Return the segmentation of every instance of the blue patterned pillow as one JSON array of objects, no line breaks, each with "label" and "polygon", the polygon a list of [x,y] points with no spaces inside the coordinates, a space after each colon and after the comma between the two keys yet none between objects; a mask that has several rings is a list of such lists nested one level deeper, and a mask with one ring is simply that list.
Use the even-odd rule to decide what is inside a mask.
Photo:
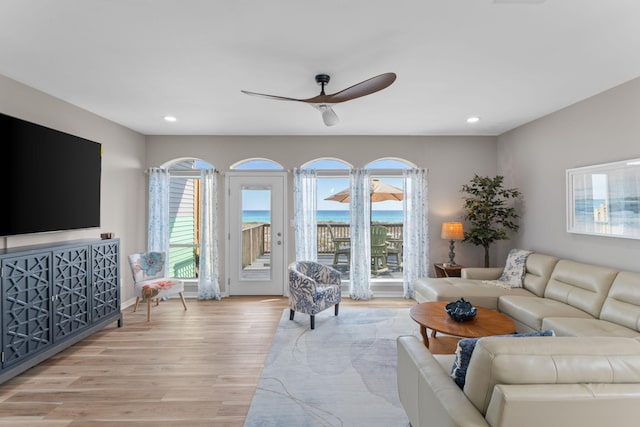
[{"label": "blue patterned pillow", "polygon": [[511,249],[508,255],[504,269],[501,275],[497,280],[501,283],[513,288],[518,287],[522,287],[526,269],[526,260],[528,256],[532,251],[517,249]]},{"label": "blue patterned pillow", "polygon": [[[456,384],[462,389],[464,387],[467,369],[473,352],[477,343],[480,338],[464,338],[459,341],[456,349],[455,358],[450,375]],[[521,334],[500,335],[499,337],[520,337],[543,336],[556,336],[553,330],[547,330],[543,331]]]}]

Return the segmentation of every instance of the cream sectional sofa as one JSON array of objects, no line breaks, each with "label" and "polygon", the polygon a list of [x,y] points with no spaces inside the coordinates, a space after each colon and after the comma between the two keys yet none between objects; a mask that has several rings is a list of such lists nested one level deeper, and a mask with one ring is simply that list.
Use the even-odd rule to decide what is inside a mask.
[{"label": "cream sectional sofa", "polygon": [[533,253],[528,256],[526,262],[526,271],[522,288],[507,289],[484,282],[498,279],[502,272],[502,268],[463,268],[461,272],[462,278],[420,278],[413,283],[414,297],[417,302],[440,301],[453,301],[463,296],[473,304],[492,309],[498,309],[498,298],[504,295],[543,296],[548,281],[559,259],[555,257],[546,255]]},{"label": "cream sectional sofa", "polygon": [[479,340],[468,368],[464,389],[460,389],[449,376],[454,355],[433,355],[416,337],[399,337],[398,342],[398,387],[400,398],[413,427],[424,425],[435,426],[601,426],[638,419],[640,415],[640,273],[618,271],[614,269],[533,253],[527,257],[523,287],[514,289],[497,286],[489,281],[499,278],[502,269],[463,269],[461,278],[423,278],[414,282],[415,299],[419,302],[434,301],[452,301],[463,297],[475,305],[496,309],[512,318],[519,333],[553,329],[557,337],[501,338],[484,338]]},{"label": "cream sectional sofa", "polygon": [[640,418],[640,342],[632,338],[610,337],[573,337],[485,338],[478,341],[469,365],[464,389],[460,389],[448,375],[454,355],[432,355],[419,339],[413,336],[398,337],[397,377],[399,397],[413,427],[480,427],[599,427],[613,425],[635,425]]},{"label": "cream sectional sofa", "polygon": [[462,269],[462,278],[420,278],[413,283],[416,302],[439,301],[453,301],[463,297],[474,305],[495,309],[507,315],[514,320],[517,332],[521,333],[552,329],[560,336],[609,336],[640,337],[640,273],[619,271],[614,269],[562,259],[546,255],[533,253],[527,257],[523,288],[508,288],[497,286],[493,281],[500,276],[501,268],[480,268]]}]

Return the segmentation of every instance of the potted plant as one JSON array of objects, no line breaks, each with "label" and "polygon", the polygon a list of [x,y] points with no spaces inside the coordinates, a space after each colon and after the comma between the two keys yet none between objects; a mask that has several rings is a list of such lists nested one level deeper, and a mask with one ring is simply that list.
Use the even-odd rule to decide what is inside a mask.
[{"label": "potted plant", "polygon": [[522,196],[517,188],[503,189],[504,176],[497,176],[493,178],[480,176],[476,174],[470,183],[462,186],[461,192],[465,193],[464,200],[465,220],[471,225],[464,233],[464,242],[469,242],[477,246],[481,246],[485,249],[484,264],[485,268],[490,266],[490,258],[489,249],[491,244],[496,241],[509,239],[508,232],[515,232],[520,228],[516,221],[519,217],[514,207],[507,203],[512,199],[518,199]]}]

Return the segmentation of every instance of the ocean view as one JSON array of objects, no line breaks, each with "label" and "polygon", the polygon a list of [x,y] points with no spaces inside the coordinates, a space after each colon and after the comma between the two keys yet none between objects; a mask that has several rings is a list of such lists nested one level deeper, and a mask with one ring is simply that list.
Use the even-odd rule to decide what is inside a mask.
[{"label": "ocean view", "polygon": [[[324,223],[329,222],[338,223],[350,223],[350,212],[343,210],[319,210],[317,213],[317,223]],[[391,223],[403,223],[403,211],[399,210],[374,210],[372,213],[372,222]],[[270,223],[270,211],[262,210],[247,210],[243,212],[242,221],[245,223]]]}]

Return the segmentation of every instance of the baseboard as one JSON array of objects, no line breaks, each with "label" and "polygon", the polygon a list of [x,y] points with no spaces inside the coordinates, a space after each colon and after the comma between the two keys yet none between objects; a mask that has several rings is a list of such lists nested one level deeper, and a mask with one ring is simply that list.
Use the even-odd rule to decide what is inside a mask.
[{"label": "baseboard", "polygon": [[[384,298],[403,298],[403,291],[402,287],[378,286],[373,285],[372,289],[373,297]],[[125,309],[135,304],[136,297],[132,298],[122,302],[121,309]],[[197,299],[198,295],[197,291],[185,291],[183,294],[186,299]],[[342,295],[346,298],[349,294],[349,287],[342,285]],[[229,297],[229,293],[223,292],[221,296],[223,298]],[[170,296],[169,299],[178,298],[178,295]]]}]

